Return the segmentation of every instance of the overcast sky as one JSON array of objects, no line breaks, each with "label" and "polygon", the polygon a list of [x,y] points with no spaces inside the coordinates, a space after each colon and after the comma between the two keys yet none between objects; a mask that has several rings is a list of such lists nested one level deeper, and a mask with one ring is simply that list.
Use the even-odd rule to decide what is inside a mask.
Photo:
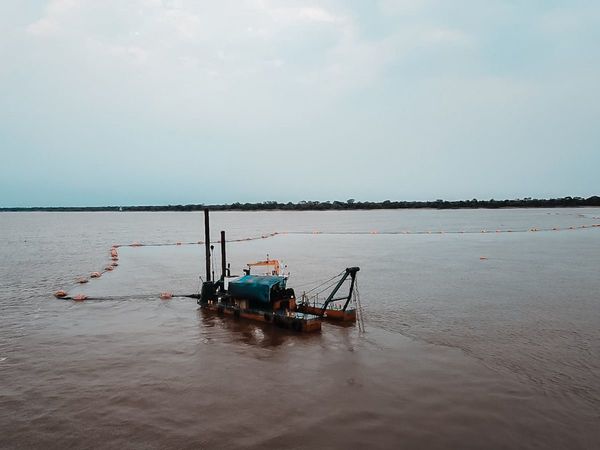
[{"label": "overcast sky", "polygon": [[600,1],[506,0],[261,1],[115,0],[0,0],[0,206],[172,204],[276,200],[403,200],[583,196],[600,194]]}]

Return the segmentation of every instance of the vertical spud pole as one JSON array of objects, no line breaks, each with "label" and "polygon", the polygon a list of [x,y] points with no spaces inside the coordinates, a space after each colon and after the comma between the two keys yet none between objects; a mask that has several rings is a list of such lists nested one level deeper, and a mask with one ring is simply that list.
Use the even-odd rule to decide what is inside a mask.
[{"label": "vertical spud pole", "polygon": [[210,234],[209,213],[209,209],[205,207],[204,212],[205,238],[205,242],[206,274],[206,281],[211,281],[211,277],[210,248]]},{"label": "vertical spud pole", "polygon": [[226,246],[225,235],[225,231],[221,231],[221,239],[220,237],[221,245],[221,276],[223,280],[225,279],[226,275]]}]

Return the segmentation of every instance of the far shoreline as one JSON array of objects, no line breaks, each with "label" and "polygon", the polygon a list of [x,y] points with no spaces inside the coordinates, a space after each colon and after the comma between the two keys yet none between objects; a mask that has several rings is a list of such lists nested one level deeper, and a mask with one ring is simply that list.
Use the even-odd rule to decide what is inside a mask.
[{"label": "far shoreline", "polygon": [[345,202],[337,201],[307,201],[282,203],[271,201],[256,203],[206,204],[168,205],[115,206],[37,207],[0,207],[0,212],[191,212],[204,210],[241,212],[246,211],[332,211],[373,210],[400,210],[404,209],[413,210],[419,209],[436,210],[475,209],[532,209],[547,208],[552,209],[561,208],[600,207],[600,196],[592,196],[588,198],[576,197],[567,197],[548,199],[535,199],[531,198],[499,200],[469,200],[449,201],[441,200],[420,202],[416,201],[394,201],[386,200],[382,202],[363,202],[352,199]]}]

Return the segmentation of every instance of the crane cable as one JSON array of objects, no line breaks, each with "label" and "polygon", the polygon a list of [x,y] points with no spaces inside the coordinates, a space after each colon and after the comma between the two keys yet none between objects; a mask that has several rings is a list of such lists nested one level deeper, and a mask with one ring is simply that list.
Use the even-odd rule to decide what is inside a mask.
[{"label": "crane cable", "polygon": [[345,272],[346,271],[343,271],[338,274],[323,282],[307,291],[305,291],[305,294],[309,293],[315,290],[328,283],[329,283],[337,278],[342,276]]},{"label": "crane cable", "polygon": [[355,283],[355,287],[353,295],[353,298],[355,305],[357,313],[357,323],[359,331],[365,333],[364,316],[362,306],[360,299],[360,295],[358,281],[356,278]]}]

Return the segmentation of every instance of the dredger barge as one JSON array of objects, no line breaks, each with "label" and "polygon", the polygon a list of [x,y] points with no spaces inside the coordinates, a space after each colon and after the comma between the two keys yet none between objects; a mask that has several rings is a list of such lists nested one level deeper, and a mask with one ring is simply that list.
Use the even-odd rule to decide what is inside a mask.
[{"label": "dredger barge", "polygon": [[[321,330],[322,319],[349,322],[354,322],[357,318],[356,305],[350,304],[355,292],[356,273],[361,269],[357,267],[346,268],[340,275],[341,277],[323,302],[319,302],[317,298],[311,298],[304,293],[299,302],[293,289],[287,287],[287,276],[282,275],[278,260],[267,260],[249,264],[243,276],[231,276],[226,256],[226,247],[225,232],[221,230],[221,276],[217,280],[211,268],[211,254],[214,247],[210,243],[209,213],[207,208],[204,212],[205,228],[206,275],[197,303],[201,308],[238,319],[246,319],[259,321],[300,332],[312,332]],[[273,269],[267,274],[251,274],[252,267],[271,267]],[[347,294],[336,297],[342,286],[347,279],[350,285]]]}]

